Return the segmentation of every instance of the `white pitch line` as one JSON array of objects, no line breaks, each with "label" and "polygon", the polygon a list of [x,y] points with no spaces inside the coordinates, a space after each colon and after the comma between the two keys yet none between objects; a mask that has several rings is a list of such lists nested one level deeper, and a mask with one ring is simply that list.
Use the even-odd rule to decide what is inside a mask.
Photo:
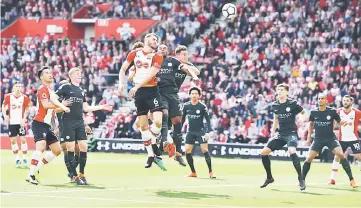
[{"label": "white pitch line", "polygon": [[[219,185],[209,185],[187,186],[169,186],[147,187],[143,187],[123,188],[125,187],[120,188],[98,189],[84,189],[62,190],[47,191],[35,192],[18,192],[2,193],[0,194],[1,196],[5,196],[21,194],[36,194],[57,193],[72,193],[77,192],[75,193],[84,192],[90,192],[97,191],[95,192],[108,191],[120,191],[125,190],[123,191],[134,190],[144,190],[165,189],[172,189],[170,190],[179,189],[193,189],[210,188],[233,187],[258,187],[258,185],[244,184],[226,184],[222,185],[218,184]],[[270,184],[270,187],[277,187],[292,186],[297,187],[296,183],[292,184]],[[306,185],[324,185],[324,183],[309,183]]]},{"label": "white pitch line", "polygon": [[234,208],[238,206],[227,206],[219,205],[199,204],[180,203],[166,202],[155,201],[143,200],[126,200],[109,198],[105,198],[87,197],[82,197],[62,196],[54,196],[27,194],[21,194],[19,195],[32,197],[49,198],[69,199],[87,200],[91,200],[108,201],[114,201],[124,203],[132,203],[151,204],[155,204],[174,205],[186,206],[203,207],[215,207]]}]

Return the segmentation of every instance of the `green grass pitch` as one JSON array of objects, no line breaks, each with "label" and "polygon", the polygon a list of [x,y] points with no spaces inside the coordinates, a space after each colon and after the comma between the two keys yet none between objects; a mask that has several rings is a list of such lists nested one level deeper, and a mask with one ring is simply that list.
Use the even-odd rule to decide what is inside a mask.
[{"label": "green grass pitch", "polygon": [[[306,191],[301,192],[298,187],[296,174],[291,161],[272,161],[272,168],[275,182],[264,189],[258,188],[265,180],[265,173],[260,160],[226,159],[212,158],[213,167],[218,179],[209,179],[206,165],[203,157],[195,157],[195,165],[199,178],[184,178],[185,174],[189,173],[189,167],[182,167],[174,161],[167,158],[164,160],[169,171],[163,172],[154,164],[150,170],[143,167],[147,155],[114,154],[98,153],[89,153],[86,171],[86,176],[91,185],[87,186],[79,186],[69,183],[62,155],[41,169],[40,178],[41,184],[37,186],[29,184],[25,181],[27,169],[16,169],[11,151],[1,151],[1,207],[234,207],[267,206],[288,207],[292,206],[305,207],[361,207],[361,188],[354,189],[349,186],[348,179],[342,168],[339,170],[335,187],[327,184],[330,174],[331,164],[313,163],[308,176]],[[361,182],[361,173],[357,166],[351,165],[356,181]]]}]

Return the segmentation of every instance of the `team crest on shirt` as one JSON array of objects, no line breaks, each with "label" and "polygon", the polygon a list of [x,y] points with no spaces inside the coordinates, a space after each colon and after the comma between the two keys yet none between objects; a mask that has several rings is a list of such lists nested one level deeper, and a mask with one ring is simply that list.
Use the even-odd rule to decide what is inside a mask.
[{"label": "team crest on shirt", "polygon": [[168,63],[168,66],[171,67],[172,65],[172,63]]},{"label": "team crest on shirt", "polygon": [[328,115],[326,118],[328,119],[326,120],[330,120],[331,118],[332,117]]},{"label": "team crest on shirt", "polygon": [[8,134],[11,135],[11,132],[9,130]]},{"label": "team crest on shirt", "polygon": [[47,97],[46,93],[43,93],[42,96],[43,98],[47,98]]},{"label": "team crest on shirt", "polygon": [[199,114],[200,114],[200,110],[197,110],[196,113]]},{"label": "team crest on shirt", "polygon": [[43,133],[43,137],[46,137],[46,133]]},{"label": "team crest on shirt", "polygon": [[23,126],[21,129],[20,127],[19,133],[21,134],[25,134],[25,128]]},{"label": "team crest on shirt", "polygon": [[291,108],[290,110],[290,107],[287,107],[286,110],[288,112],[290,112]]},{"label": "team crest on shirt", "polygon": [[70,138],[70,136],[66,136],[66,139],[69,140]]}]

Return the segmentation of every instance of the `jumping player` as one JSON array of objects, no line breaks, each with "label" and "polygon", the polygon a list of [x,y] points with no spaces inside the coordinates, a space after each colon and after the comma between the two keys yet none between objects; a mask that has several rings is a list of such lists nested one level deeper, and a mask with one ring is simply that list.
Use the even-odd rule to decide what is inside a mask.
[{"label": "jumping player", "polygon": [[[158,51],[162,54],[164,58],[161,71],[158,73],[158,77],[160,80],[159,88],[160,86],[160,93],[162,97],[162,103],[166,109],[163,113],[162,130],[162,138],[164,142],[164,150],[168,152],[169,157],[172,157],[175,153],[174,159],[184,166],[186,166],[181,156],[182,154],[181,143],[182,145],[181,124],[181,111],[180,109],[182,105],[179,100],[178,94],[180,87],[184,81],[188,73],[193,79],[198,80],[199,70],[192,64],[188,60],[188,52],[186,46],[180,45],[175,49],[176,58],[168,57],[168,47],[165,45],[161,45],[158,47]],[[174,128],[173,133],[173,139],[168,139],[169,135],[168,131],[172,126],[172,124]],[[173,140],[175,143],[175,149],[174,147]],[[165,142],[165,138],[168,140]]]},{"label": "jumping player", "polygon": [[[72,101],[72,105],[70,107],[70,113],[64,113],[62,116],[62,137],[65,142],[68,155],[68,161],[70,164],[71,172],[73,176],[74,181],[79,185],[88,185],[84,172],[87,160],[87,139],[84,121],[83,116],[83,111],[87,112],[91,112],[101,110],[107,110],[111,111],[114,106],[108,105],[89,106],[85,99],[85,94],[83,90],[80,85],[82,78],[82,73],[80,69],[75,67],[75,68],[70,69],[69,73],[70,83],[62,85],[56,92],[56,94],[66,100],[70,99]],[[75,160],[75,144],[77,140],[79,147],[80,154],[79,152],[79,177],[76,170],[77,164]]]},{"label": "jumping player", "polygon": [[[183,125],[187,116],[188,120],[188,129],[186,137],[186,158],[189,165],[191,169],[191,173],[186,177],[197,177],[197,174],[194,165],[192,154],[193,147],[196,140],[200,144],[201,150],[204,155],[209,171],[209,178],[216,178],[212,170],[211,157],[208,151],[208,146],[207,142],[209,139],[210,124],[210,120],[207,108],[205,104],[199,101],[201,93],[200,89],[196,87],[192,87],[189,91],[189,93],[191,100],[184,104],[182,112],[183,112],[182,117],[182,123]],[[202,120],[206,119],[206,125],[205,127]]]},{"label": "jumping player", "polygon": [[[37,185],[38,181],[35,176],[35,173],[39,171],[43,164],[46,164],[50,162],[57,156],[61,153],[60,146],[58,140],[51,127],[52,122],[54,115],[54,109],[59,107],[65,112],[70,112],[70,109],[58,101],[58,98],[52,90],[51,85],[53,81],[52,70],[47,66],[43,66],[38,72],[38,78],[41,80],[42,84],[37,92],[37,102],[38,110],[31,127],[34,135],[35,145],[36,143],[36,149],[32,155],[31,166],[30,165],[28,176],[26,180],[30,183]],[[47,152],[41,161],[40,158],[48,145],[51,150]]]},{"label": "jumping player", "polygon": [[[334,121],[343,125],[347,124],[348,121],[342,120],[337,113],[336,109],[327,107],[327,99],[325,94],[320,94],[318,97],[318,108],[311,111],[310,116],[310,123],[307,140],[307,144],[310,145],[312,140],[311,135],[315,129],[315,136],[308,156],[303,165],[303,176],[305,180],[307,174],[310,169],[311,163],[316,156],[321,152],[324,146],[327,146],[341,161],[341,163],[350,180],[350,185],[354,188],[358,187],[357,186],[353,178],[351,169],[349,164],[338,141],[336,136],[333,131],[334,129]],[[302,186],[300,190],[304,190],[307,186]]]},{"label": "jumping player", "polygon": [[[9,124],[9,136],[11,143],[12,150],[15,156],[15,163],[17,168],[20,167],[21,163],[18,152],[19,150],[17,139],[19,135],[21,144],[21,150],[23,154],[22,157],[22,163],[23,167],[28,167],[27,155],[28,145],[25,137],[26,131],[25,126],[29,111],[29,106],[30,100],[26,95],[22,93],[22,84],[19,82],[14,82],[12,89],[12,93],[7,94],[2,105],[2,109],[3,115],[5,119]],[[7,116],[6,109],[8,109],[9,113]]]},{"label": "jumping player", "polygon": [[[148,153],[148,158],[144,168],[150,168],[154,160],[163,170],[166,170],[161,157],[159,149],[156,143],[156,139],[160,132],[162,124],[162,112],[163,108],[161,104],[161,99],[157,85],[156,79],[156,75],[160,68],[163,60],[162,56],[154,52],[158,43],[158,38],[156,34],[152,33],[148,33],[145,37],[144,44],[144,48],[133,50],[128,54],[127,59],[123,64],[119,73],[119,93],[123,92],[125,79],[125,72],[133,61],[136,68],[133,80],[135,86],[130,90],[129,95],[131,97],[135,97],[135,104],[140,123],[140,127],[143,141]],[[149,129],[148,117],[147,115],[149,111],[153,114],[153,123]]]},{"label": "jumping player", "polygon": [[[343,152],[347,152],[345,151],[350,147],[358,162],[359,167],[361,171],[361,141],[358,135],[358,129],[359,123],[361,119],[361,111],[357,109],[352,107],[354,100],[351,96],[345,95],[342,100],[343,106],[338,112],[341,120],[345,121],[345,125],[340,125],[339,130],[339,139]],[[332,165],[332,169],[331,178],[328,184],[335,185],[335,179],[339,166],[340,159],[336,154]],[[344,156],[347,158],[347,155]]]},{"label": "jumping player", "polygon": [[[170,118],[174,127],[173,141],[175,142],[176,146],[176,154],[174,158],[181,166],[187,166],[182,157],[182,152],[181,148],[182,140],[181,127],[182,129],[181,120],[181,104],[179,100],[178,91],[178,87],[175,81],[175,74],[177,71],[185,69],[184,65],[177,59],[173,57],[168,56],[168,47],[163,44],[158,47],[158,52],[162,54],[163,58],[162,66],[160,70],[157,75],[158,81],[159,91],[162,98],[163,112],[162,128],[161,132],[162,140],[165,141],[168,137],[168,119]],[[174,145],[169,142],[169,146],[163,149],[168,150],[169,156],[171,158],[174,154]],[[182,48],[177,47],[176,54],[178,54]]]},{"label": "jumping player", "polygon": [[[300,112],[304,117],[306,113],[300,105],[295,101],[288,98],[288,93],[289,87],[285,84],[279,84],[276,89],[278,98],[278,100],[273,103],[272,107],[274,114],[274,120],[273,125],[271,131],[271,135],[272,139],[268,142],[261,152],[262,162],[267,174],[267,178],[261,188],[265,187],[269,184],[274,182],[274,180],[271,171],[271,165],[269,155],[272,151],[278,150],[287,144],[289,154],[293,162],[294,167],[297,171],[300,188],[303,189],[304,185],[304,181],[302,176],[300,160],[296,153],[297,142],[298,140],[297,127],[295,121],[296,117]],[[276,134],[275,132],[278,127],[278,133]]]}]

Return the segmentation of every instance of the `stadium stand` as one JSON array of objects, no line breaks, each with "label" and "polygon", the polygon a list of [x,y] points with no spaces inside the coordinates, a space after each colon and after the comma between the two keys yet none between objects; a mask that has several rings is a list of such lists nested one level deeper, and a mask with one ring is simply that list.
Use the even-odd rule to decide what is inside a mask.
[{"label": "stadium stand", "polygon": [[[284,82],[289,84],[291,97],[298,100],[307,110],[316,106],[316,94],[322,91],[327,92],[329,103],[336,107],[340,106],[341,97],[348,93],[355,98],[357,108],[361,109],[361,1],[353,0],[348,1],[336,0],[307,1],[301,0],[237,1],[239,17],[231,21],[223,19],[216,8],[220,7],[222,1],[189,0],[185,1],[164,0],[160,1],[137,1],[127,4],[125,0],[111,1],[112,7],[104,13],[107,18],[152,18],[162,22],[149,30],[158,34],[172,51],[179,44],[188,45],[192,55],[192,61],[200,66],[203,94],[202,99],[208,106],[212,115],[212,140],[225,143],[265,143],[268,139],[273,116],[267,107],[274,98],[274,85]],[[33,76],[39,64],[50,63],[56,70],[56,81],[65,78],[67,70],[72,66],[83,66],[86,79],[83,83],[91,102],[112,102],[121,107],[110,115],[87,115],[88,120],[94,121],[94,127],[99,127],[97,136],[112,138],[139,138],[139,132],[134,126],[134,117],[131,101],[117,97],[110,86],[114,86],[117,80],[114,76],[102,76],[106,74],[116,74],[127,53],[127,45],[119,45],[113,40],[92,41],[86,45],[83,40],[74,41],[46,38],[28,37],[22,43],[15,38],[8,40],[2,40],[1,56],[2,80],[1,100],[9,90],[14,79],[24,81],[27,94],[34,94],[37,78]],[[300,144],[303,144],[307,130],[304,123],[299,123]],[[180,97],[185,101],[186,94],[192,82],[187,81],[181,89]],[[26,16],[30,13],[15,13]],[[2,125],[2,130],[6,130],[6,126]],[[59,56],[60,52],[68,55]]]}]

